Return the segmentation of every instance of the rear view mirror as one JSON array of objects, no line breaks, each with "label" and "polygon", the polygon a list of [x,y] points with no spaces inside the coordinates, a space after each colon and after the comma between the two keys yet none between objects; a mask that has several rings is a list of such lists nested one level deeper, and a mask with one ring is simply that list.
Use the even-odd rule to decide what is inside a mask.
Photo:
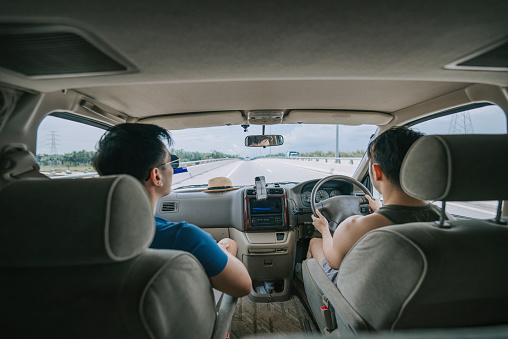
[{"label": "rear view mirror", "polygon": [[277,146],[284,144],[284,140],[282,135],[250,135],[245,138],[245,146],[250,147],[256,147]]}]

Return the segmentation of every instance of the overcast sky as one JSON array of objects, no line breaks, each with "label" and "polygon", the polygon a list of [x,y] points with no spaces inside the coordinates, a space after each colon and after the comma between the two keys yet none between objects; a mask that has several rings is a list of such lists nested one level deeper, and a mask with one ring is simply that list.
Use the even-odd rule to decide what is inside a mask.
[{"label": "overcast sky", "polygon": [[[227,154],[253,157],[273,153],[285,153],[289,151],[305,152],[320,151],[326,152],[335,151],[336,139],[336,125],[287,125],[282,124],[266,126],[266,134],[281,134],[284,138],[284,145],[275,147],[260,148],[244,147],[245,135],[262,134],[262,126],[250,125],[246,134],[241,126],[227,126],[170,131],[175,143],[173,147],[187,151],[210,152],[216,150]],[[52,145],[56,146],[57,153],[61,154],[81,150],[94,151],[97,143],[104,131],[97,128],[53,117],[47,117],[40,125],[37,138],[37,154],[50,153]],[[473,128],[475,133],[506,133],[507,124],[506,118],[500,108],[496,106],[488,106],[469,111]],[[371,136],[376,130],[376,126],[369,125],[353,126],[343,126],[339,126],[339,148],[341,152],[348,151],[365,150]],[[428,134],[447,134],[452,119],[450,115],[421,124],[416,127],[421,131]]]}]

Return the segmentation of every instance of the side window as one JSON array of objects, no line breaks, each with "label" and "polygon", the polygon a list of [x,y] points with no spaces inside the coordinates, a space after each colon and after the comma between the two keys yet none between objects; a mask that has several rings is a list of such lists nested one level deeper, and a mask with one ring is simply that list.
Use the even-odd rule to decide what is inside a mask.
[{"label": "side window", "polygon": [[[493,105],[475,105],[468,109],[455,111],[445,115],[439,115],[435,118],[412,125],[411,128],[429,135],[434,134],[507,134],[507,118],[505,113],[499,106]],[[447,202],[446,210],[457,217],[476,218],[486,219],[495,217],[498,201],[478,201],[476,202]]]},{"label": "side window", "polygon": [[81,121],[66,113],[59,113],[47,116],[40,124],[37,132],[36,157],[42,173],[54,178],[67,176],[78,177],[89,176],[96,172],[91,163],[91,161],[94,153],[96,149],[96,145],[105,131],[105,126],[98,127],[87,124],[85,120]]},{"label": "side window", "polygon": [[481,105],[481,107],[474,107],[470,109],[453,112],[449,114],[443,115],[421,122],[412,125],[411,128],[416,129],[426,134],[507,134],[507,119],[503,110],[498,105]]}]

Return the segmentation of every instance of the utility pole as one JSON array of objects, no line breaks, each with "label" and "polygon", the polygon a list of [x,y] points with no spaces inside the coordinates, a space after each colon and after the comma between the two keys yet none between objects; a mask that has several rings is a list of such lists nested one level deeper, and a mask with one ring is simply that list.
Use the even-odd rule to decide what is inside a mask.
[{"label": "utility pole", "polygon": [[57,165],[57,146],[57,136],[58,136],[56,131],[51,131],[50,134],[51,139],[50,156],[50,166],[54,166]]},{"label": "utility pole", "polygon": [[57,154],[57,136],[56,131],[51,131],[51,143],[50,154],[55,155]]},{"label": "utility pole", "polygon": [[339,152],[339,125],[336,125],[336,142],[335,157],[338,158],[340,157]]},{"label": "utility pole", "polygon": [[457,113],[452,115],[452,119],[449,127],[448,134],[474,134],[472,122],[469,111]]}]

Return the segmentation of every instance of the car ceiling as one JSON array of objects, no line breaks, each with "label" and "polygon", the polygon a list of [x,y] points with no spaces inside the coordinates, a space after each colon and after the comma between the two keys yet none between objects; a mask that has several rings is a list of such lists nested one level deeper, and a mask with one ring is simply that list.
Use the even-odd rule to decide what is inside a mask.
[{"label": "car ceiling", "polygon": [[495,0],[485,1],[331,1],[130,1],[90,0],[85,2],[19,0],[2,3],[0,23],[24,23],[55,24],[73,27],[90,35],[102,46],[133,67],[131,73],[94,76],[61,76],[43,79],[30,78],[0,67],[1,82],[24,89],[48,93],[67,88],[134,118],[145,118],[191,112],[267,109],[334,109],[391,113],[463,88],[475,83],[508,87],[508,72],[446,69],[446,65],[508,37],[508,2]]}]

